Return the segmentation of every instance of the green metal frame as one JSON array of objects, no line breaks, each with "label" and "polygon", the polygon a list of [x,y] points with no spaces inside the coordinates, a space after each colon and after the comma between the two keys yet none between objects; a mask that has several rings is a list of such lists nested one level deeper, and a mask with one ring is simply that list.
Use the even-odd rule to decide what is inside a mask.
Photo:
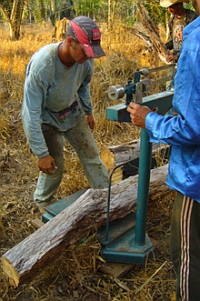
[{"label": "green metal frame", "polygon": [[[99,235],[99,240],[102,246],[101,251],[102,257],[107,261],[125,263],[145,263],[146,259],[152,255],[153,247],[151,241],[146,232],[146,225],[150,177],[152,149],[152,144],[150,143],[148,134],[145,129],[141,129],[140,140],[140,153],[139,164],[138,185],[137,198],[136,213],[135,215],[131,214],[122,219],[119,219],[109,223],[110,193],[111,185],[110,183],[108,194],[107,221],[106,227],[101,228],[98,233]],[[130,122],[130,115],[127,111],[128,104],[132,98],[131,91],[136,95],[136,102],[149,107],[153,110],[162,115],[166,114],[170,109],[172,105],[173,91],[171,90],[144,97],[142,97],[143,91],[145,90],[144,85],[140,80],[138,71],[134,76],[134,83],[128,83],[124,92],[128,91],[128,101],[124,104],[120,104],[106,108],[106,116],[108,120],[123,122]]]}]

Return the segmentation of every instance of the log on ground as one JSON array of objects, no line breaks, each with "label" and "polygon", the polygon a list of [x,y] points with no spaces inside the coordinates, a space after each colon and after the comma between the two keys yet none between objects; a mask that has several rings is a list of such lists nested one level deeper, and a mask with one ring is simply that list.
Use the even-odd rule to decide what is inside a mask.
[{"label": "log on ground", "polygon": [[[39,272],[57,258],[66,247],[74,244],[97,230],[97,229],[106,224],[107,202],[107,189],[89,189],[76,201],[71,205],[28,237],[8,251],[2,257],[2,267],[7,279],[12,286],[17,287],[22,284],[29,282],[34,279]],[[123,217],[135,210],[137,195],[138,175],[128,178],[111,187],[110,212],[110,221]],[[151,171],[149,198],[155,195],[158,188],[160,195],[166,195],[170,191],[164,183],[168,169],[168,164]]]},{"label": "log on ground", "polygon": [[[136,139],[129,142],[125,144],[114,146],[104,147],[101,151],[100,156],[106,167],[110,175],[114,168],[118,166],[118,167],[114,172],[111,180],[113,185],[125,179],[130,176],[138,174],[139,165],[140,149],[140,139]],[[170,146],[168,145],[153,143],[152,146],[152,154],[151,169],[168,163],[170,151]]]}]

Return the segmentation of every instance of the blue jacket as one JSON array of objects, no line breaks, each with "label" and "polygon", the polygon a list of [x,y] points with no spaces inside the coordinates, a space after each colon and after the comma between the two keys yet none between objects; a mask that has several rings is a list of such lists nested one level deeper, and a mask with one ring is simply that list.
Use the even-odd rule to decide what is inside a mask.
[{"label": "blue jacket", "polygon": [[199,17],[183,29],[183,42],[174,83],[174,89],[173,108],[179,114],[176,116],[161,116],[152,112],[147,115],[146,120],[146,128],[152,142],[158,142],[170,144],[172,145],[169,167],[169,171],[166,183],[170,188],[192,198],[200,203],[200,17]]}]

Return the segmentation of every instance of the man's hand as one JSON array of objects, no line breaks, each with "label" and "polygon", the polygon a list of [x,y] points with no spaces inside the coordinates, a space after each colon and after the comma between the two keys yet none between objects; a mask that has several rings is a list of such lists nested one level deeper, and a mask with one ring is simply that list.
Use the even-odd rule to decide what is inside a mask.
[{"label": "man's hand", "polygon": [[91,130],[94,130],[95,124],[95,120],[93,114],[88,114],[90,115],[86,115],[86,119],[89,126]]},{"label": "man's hand", "polygon": [[50,174],[50,175],[53,174],[53,169],[57,169],[57,166],[56,166],[54,158],[50,155],[48,155],[42,158],[39,158],[38,163],[39,170],[43,172],[43,173]]},{"label": "man's hand", "polygon": [[143,128],[145,128],[145,119],[147,114],[151,112],[151,111],[148,107],[144,106],[141,106],[132,102],[130,102],[129,107],[127,109],[128,112],[130,113],[131,121],[134,125]]},{"label": "man's hand", "polygon": [[171,55],[173,54],[169,55],[166,57],[166,61],[169,62],[177,62],[178,61],[178,57],[175,55]]}]

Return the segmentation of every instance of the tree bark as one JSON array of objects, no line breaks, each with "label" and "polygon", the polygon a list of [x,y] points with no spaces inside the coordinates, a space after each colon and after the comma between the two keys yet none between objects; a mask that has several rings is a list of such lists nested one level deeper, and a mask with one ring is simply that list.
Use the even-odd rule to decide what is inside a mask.
[{"label": "tree bark", "polygon": [[161,61],[165,63],[166,64],[170,64],[166,61],[166,57],[168,53],[164,43],[161,40],[158,27],[153,21],[150,17],[147,10],[143,4],[139,1],[137,3],[137,10],[143,29],[132,28],[125,26],[124,27],[125,29],[130,31],[135,35],[144,40],[148,47],[150,51],[155,51],[156,55],[157,54]]},{"label": "tree bark", "polygon": [[[97,190],[99,189],[89,189],[77,200],[71,205],[28,237],[8,251],[2,257],[2,268],[9,282],[12,286],[17,287],[22,284],[30,281],[46,266],[59,256],[66,247],[73,244],[94,232],[102,226],[106,224],[107,202],[107,189]],[[135,210],[137,195],[138,175],[128,178],[116,185],[112,186],[111,190],[110,209],[110,221],[123,217]],[[164,183],[167,174],[168,166],[165,165],[151,171],[150,188],[149,198],[154,198],[159,188],[159,196],[169,194],[169,189]]]},{"label": "tree bark", "polygon": [[24,6],[24,0],[14,0],[13,3],[12,10],[9,22],[10,39],[13,41],[18,40],[19,40],[20,36],[21,25],[22,17]]}]

